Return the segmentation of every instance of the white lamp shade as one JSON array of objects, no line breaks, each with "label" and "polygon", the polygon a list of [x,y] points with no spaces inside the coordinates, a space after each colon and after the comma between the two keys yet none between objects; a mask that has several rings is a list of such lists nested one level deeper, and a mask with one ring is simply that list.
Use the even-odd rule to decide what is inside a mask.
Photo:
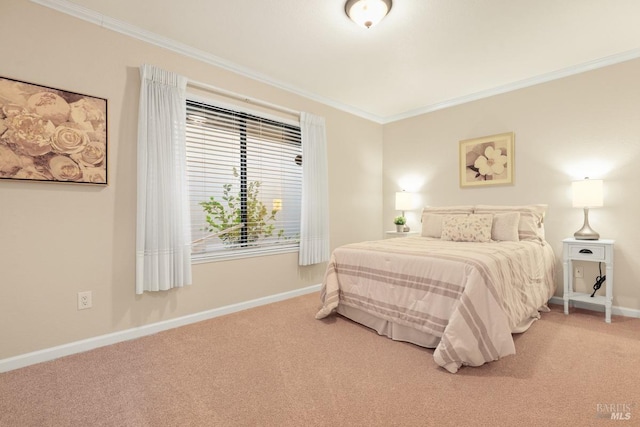
[{"label": "white lamp shade", "polygon": [[413,193],[403,192],[396,192],[395,205],[395,209],[401,211],[406,211],[414,209],[414,200]]},{"label": "white lamp shade", "polygon": [[345,6],[345,10],[348,16],[356,23],[361,26],[368,28],[377,24],[384,18],[391,8],[391,0],[348,0]]},{"label": "white lamp shade", "polygon": [[573,207],[585,208],[598,207],[603,206],[603,180],[598,180],[584,179],[586,180],[576,181],[572,182],[573,202]]}]

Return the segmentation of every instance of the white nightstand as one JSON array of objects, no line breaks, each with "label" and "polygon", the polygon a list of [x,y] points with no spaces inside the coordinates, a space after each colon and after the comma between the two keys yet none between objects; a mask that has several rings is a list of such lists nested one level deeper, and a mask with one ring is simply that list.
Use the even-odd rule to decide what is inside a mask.
[{"label": "white nightstand", "polygon": [[[564,313],[568,315],[569,302],[572,301],[601,305],[605,307],[605,322],[611,323],[611,312],[613,288],[613,284],[614,240],[603,239],[597,240],[579,240],[572,238],[563,239],[563,259],[564,281],[564,292],[563,296],[564,304]],[[586,293],[574,292],[573,277],[574,277],[573,266],[573,261],[581,261],[604,262],[606,266],[606,280],[603,284],[606,288],[605,296],[601,296],[597,295],[592,298],[590,293]]]},{"label": "white nightstand", "polygon": [[396,238],[400,237],[417,236],[421,234],[417,231],[400,232],[396,231],[386,231],[385,234],[386,234],[386,238]]}]

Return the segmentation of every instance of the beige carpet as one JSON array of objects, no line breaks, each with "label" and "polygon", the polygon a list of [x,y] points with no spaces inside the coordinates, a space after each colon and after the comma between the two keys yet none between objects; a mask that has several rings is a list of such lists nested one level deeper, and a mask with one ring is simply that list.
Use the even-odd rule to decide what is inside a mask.
[{"label": "beige carpet", "polygon": [[[566,317],[556,305],[526,333],[516,337],[517,354],[478,368],[465,367],[453,375],[436,366],[430,350],[388,339],[336,315],[322,321],[314,319],[320,296],[311,294],[123,343],[5,373],[0,375],[0,426],[448,426],[588,426],[621,424],[640,426],[640,320],[614,316],[612,324],[606,325],[602,314],[575,310]],[[629,421],[610,421],[612,405]]]}]

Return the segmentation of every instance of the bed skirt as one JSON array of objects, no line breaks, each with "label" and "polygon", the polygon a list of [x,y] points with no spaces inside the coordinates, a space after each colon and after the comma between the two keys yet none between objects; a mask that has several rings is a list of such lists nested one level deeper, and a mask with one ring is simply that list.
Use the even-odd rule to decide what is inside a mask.
[{"label": "bed skirt", "polygon": [[422,332],[410,327],[402,325],[374,316],[359,309],[345,305],[340,305],[336,308],[336,312],[349,319],[375,330],[379,335],[386,336],[396,341],[401,341],[432,349],[437,347],[440,338],[425,332]]}]

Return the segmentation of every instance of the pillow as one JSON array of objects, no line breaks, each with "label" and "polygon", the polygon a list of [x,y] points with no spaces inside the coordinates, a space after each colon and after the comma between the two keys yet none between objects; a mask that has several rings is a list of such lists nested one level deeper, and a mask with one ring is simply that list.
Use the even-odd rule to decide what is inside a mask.
[{"label": "pillow", "polygon": [[423,207],[421,223],[422,221],[422,237],[431,237],[440,238],[442,233],[442,221],[445,215],[463,215],[465,216],[473,213],[473,206],[470,205],[466,206],[456,206],[434,207]]},{"label": "pillow", "polygon": [[489,214],[472,214],[468,215],[448,215],[443,218],[441,240],[471,242],[491,242],[491,232],[493,219],[493,215]]},{"label": "pillow", "polygon": [[445,216],[438,214],[433,214],[423,213],[422,218],[422,237],[432,237],[439,238],[442,233],[442,221]]},{"label": "pillow", "polygon": [[510,212],[508,213],[493,214],[493,221],[491,235],[492,240],[497,241],[520,241],[518,229],[520,218],[520,212]]},{"label": "pillow", "polygon": [[446,215],[465,214],[469,214],[473,213],[474,209],[474,205],[462,205],[458,206],[454,206],[432,207],[423,207],[423,213],[432,213]]},{"label": "pillow", "polygon": [[474,210],[474,213],[483,214],[495,214],[513,212],[520,212],[520,218],[518,228],[519,240],[535,240],[540,241],[545,240],[543,224],[544,215],[548,205],[525,205],[515,206],[493,205],[477,205]]},{"label": "pillow", "polygon": [[444,216],[445,215],[424,213],[422,216],[422,237],[429,237],[440,238],[442,234],[442,224]]}]

